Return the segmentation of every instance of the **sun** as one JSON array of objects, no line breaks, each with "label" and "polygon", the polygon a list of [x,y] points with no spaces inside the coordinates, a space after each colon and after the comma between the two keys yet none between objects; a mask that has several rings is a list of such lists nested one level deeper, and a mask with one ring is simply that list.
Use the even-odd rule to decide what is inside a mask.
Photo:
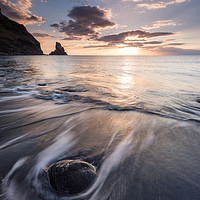
[{"label": "sun", "polygon": [[123,47],[125,48],[120,48],[118,49],[119,55],[138,55],[138,52],[139,48],[135,47]]}]

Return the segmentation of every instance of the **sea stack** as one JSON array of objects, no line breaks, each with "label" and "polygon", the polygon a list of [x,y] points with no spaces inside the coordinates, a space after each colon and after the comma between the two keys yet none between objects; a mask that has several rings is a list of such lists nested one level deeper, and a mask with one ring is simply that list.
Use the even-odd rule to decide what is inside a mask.
[{"label": "sea stack", "polygon": [[11,20],[2,14],[1,9],[0,10],[0,55],[42,55],[43,53],[41,49],[40,44],[26,29],[23,25]]},{"label": "sea stack", "polygon": [[64,49],[59,42],[56,42],[56,47],[55,45],[56,50],[51,52],[49,55],[68,55],[65,51]]}]

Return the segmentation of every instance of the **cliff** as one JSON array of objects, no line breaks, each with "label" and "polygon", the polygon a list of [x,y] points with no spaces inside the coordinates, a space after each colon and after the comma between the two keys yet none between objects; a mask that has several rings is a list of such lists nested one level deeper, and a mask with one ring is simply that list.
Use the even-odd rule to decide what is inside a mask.
[{"label": "cliff", "polygon": [[56,48],[55,46],[56,50],[51,52],[49,55],[68,55],[65,51],[63,47],[62,47],[60,43],[56,42]]},{"label": "cliff", "polygon": [[1,8],[0,11],[0,55],[42,55],[43,53],[41,49],[40,44],[26,29],[23,25],[9,19],[1,13]]}]

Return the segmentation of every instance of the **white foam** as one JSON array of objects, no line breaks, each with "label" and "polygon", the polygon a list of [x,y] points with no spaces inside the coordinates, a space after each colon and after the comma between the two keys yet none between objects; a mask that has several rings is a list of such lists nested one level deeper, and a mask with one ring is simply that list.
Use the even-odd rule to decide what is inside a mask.
[{"label": "white foam", "polygon": [[25,134],[23,135],[8,141],[9,142],[7,142],[0,146],[0,150],[1,149],[5,148],[11,145],[22,138],[28,135],[30,133]]},{"label": "white foam", "polygon": [[7,183],[9,178],[10,178],[10,176],[24,164],[27,159],[26,157],[24,158],[22,158],[17,161],[13,166],[12,168],[7,175],[3,181],[5,183]]},{"label": "white foam", "polygon": [[48,147],[39,154],[37,159],[37,163],[34,168],[34,174],[37,176],[41,170],[42,170],[46,167],[54,160],[57,158],[58,158],[65,152],[69,150],[73,147],[75,143],[74,139],[74,135],[69,131],[71,130],[68,130],[64,131],[56,137],[55,141],[52,145]]},{"label": "white foam", "polygon": [[[72,130],[72,129],[75,125],[72,124],[73,120],[71,117],[71,119],[64,123],[64,127],[67,129],[62,132],[53,140],[53,144],[48,147],[38,154],[35,165],[31,168],[26,177],[23,184],[27,185],[28,190],[33,186],[38,195],[42,194],[44,197],[44,194],[48,196],[44,198],[53,199],[57,198],[55,194],[48,193],[44,188],[43,188],[41,180],[39,180],[39,176],[42,171],[51,164],[51,162],[58,159],[65,153],[69,151],[74,146],[76,142],[75,138],[75,134]],[[5,178],[3,182],[4,196],[9,200],[27,200],[26,196],[30,191],[21,191],[25,189],[24,188],[19,186],[16,182],[15,178],[17,177],[17,172],[27,159],[28,158],[23,158],[16,162],[8,174]],[[6,145],[9,145],[27,135],[27,134],[24,135],[19,137],[12,140],[1,146],[2,147],[6,147]],[[15,174],[13,173],[16,173],[16,177],[11,175]]]},{"label": "white foam", "polygon": [[18,170],[19,170],[22,165],[26,162],[27,158],[27,157],[23,158],[22,158],[17,161],[7,175],[4,179],[2,183],[3,189],[3,196],[7,197],[6,198],[6,199],[11,200],[26,200],[24,199],[26,198],[22,197],[22,193],[20,191],[18,187],[18,184],[16,184],[15,179],[10,179],[11,176]]},{"label": "white foam", "polygon": [[25,107],[23,108],[13,109],[0,111],[0,114],[11,113],[19,112],[24,111],[30,110],[34,108],[32,107]]},{"label": "white foam", "polygon": [[29,98],[30,96],[26,94],[23,95],[13,96],[2,97],[0,98],[0,102],[5,102],[6,101],[18,99],[25,98]]},{"label": "white foam", "polygon": [[68,128],[67,129],[59,134],[53,141],[54,141],[54,143],[42,151],[37,157],[36,163],[33,168],[32,168],[28,174],[27,178],[39,193],[43,193],[42,188],[42,184],[38,178],[41,172],[47,167],[54,161],[57,160],[62,157],[64,153],[69,152],[71,148],[75,145],[76,141],[75,138],[75,134],[72,130],[73,127],[74,129],[74,125],[70,123],[73,120],[71,119],[66,122],[65,121],[64,126]]},{"label": "white foam", "polygon": [[118,130],[116,131],[115,131],[110,140],[108,145],[107,145],[106,149],[111,145],[114,140],[114,139],[119,132],[119,130]]},{"label": "white foam", "polygon": [[[112,171],[117,168],[120,164],[125,159],[129,156],[133,149],[135,145],[133,138],[135,132],[134,130],[129,133],[129,134],[124,140],[119,143],[119,144],[111,154],[106,158],[101,167],[97,177],[93,185],[83,194],[79,196],[72,197],[69,199],[76,199],[83,198],[87,197],[92,194],[92,195],[90,198],[90,200],[102,199],[107,199],[109,194],[103,194],[103,197],[101,193],[102,186],[103,187],[105,182],[111,171]],[[70,198],[63,197],[62,200],[67,200]],[[116,131],[115,134],[117,133]]]},{"label": "white foam", "polygon": [[[127,127],[131,128],[132,130],[117,146],[113,152],[106,158],[101,167],[98,173],[98,175],[93,185],[83,194],[82,195],[71,198],[72,199],[86,198],[90,196],[89,200],[95,200],[99,199],[104,200],[108,199],[109,195],[110,195],[111,191],[109,191],[103,192],[103,188],[108,177],[112,171],[119,167],[119,166],[125,159],[131,155],[132,155],[133,150],[139,146],[139,152],[137,156],[136,154],[136,161],[135,165],[136,165],[142,151],[149,147],[149,146],[153,141],[155,136],[154,135],[153,128],[147,131],[148,132],[144,135],[138,135],[134,134],[139,132],[137,131],[140,130],[145,124],[146,126],[146,122],[144,121],[137,122],[137,124],[132,121],[131,122],[127,124]],[[109,145],[111,144],[114,138],[118,132],[116,130],[112,136],[111,141],[110,139]],[[62,200],[67,200],[68,198],[63,197]]]},{"label": "white foam", "polygon": [[[133,153],[134,149],[138,149],[139,151],[135,156],[135,160],[139,159],[141,152],[147,148],[151,145],[154,139],[154,126],[152,126],[147,130],[140,135],[141,127],[146,127],[148,122],[142,121],[131,122],[127,124],[128,130],[130,130],[123,140],[118,144],[114,150],[103,162],[99,170],[96,180],[88,190],[82,194],[77,195],[79,196],[61,197],[56,195],[58,194],[48,191],[46,191],[42,181],[39,180],[39,176],[43,169],[50,165],[54,161],[60,159],[64,154],[67,155],[66,153],[71,151],[76,142],[75,137],[78,135],[73,132],[73,128],[77,125],[74,124],[74,118],[71,118],[64,123],[65,130],[55,137],[53,144],[45,149],[37,156],[35,165],[33,167],[29,172],[27,176],[28,184],[33,186],[38,195],[44,198],[49,200],[60,199],[64,200],[83,199],[98,200],[96,199],[106,200],[109,196],[112,191],[108,190],[104,191],[107,181],[111,172],[115,170]],[[7,189],[7,195],[9,200],[12,200],[12,197],[16,197],[15,200],[26,200],[26,197],[21,194],[21,191],[16,190],[16,186],[14,180],[12,180]],[[115,138],[119,131],[115,130],[108,144],[107,148],[112,144]],[[20,165],[20,163],[16,163],[13,168],[9,173],[7,177],[9,177]],[[18,192],[18,196],[14,193]],[[137,162],[134,163],[137,164]]]}]

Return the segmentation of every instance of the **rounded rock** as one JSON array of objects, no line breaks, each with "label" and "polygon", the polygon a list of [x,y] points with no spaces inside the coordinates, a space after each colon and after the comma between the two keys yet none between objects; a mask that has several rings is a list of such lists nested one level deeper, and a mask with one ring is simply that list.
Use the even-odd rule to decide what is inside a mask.
[{"label": "rounded rock", "polygon": [[93,181],[96,175],[96,172],[94,166],[88,163],[83,161],[68,160],[64,160],[56,163],[50,166],[48,170],[50,181],[51,186],[56,190],[60,192],[64,192],[70,194],[74,194],[79,193],[85,190]]}]

